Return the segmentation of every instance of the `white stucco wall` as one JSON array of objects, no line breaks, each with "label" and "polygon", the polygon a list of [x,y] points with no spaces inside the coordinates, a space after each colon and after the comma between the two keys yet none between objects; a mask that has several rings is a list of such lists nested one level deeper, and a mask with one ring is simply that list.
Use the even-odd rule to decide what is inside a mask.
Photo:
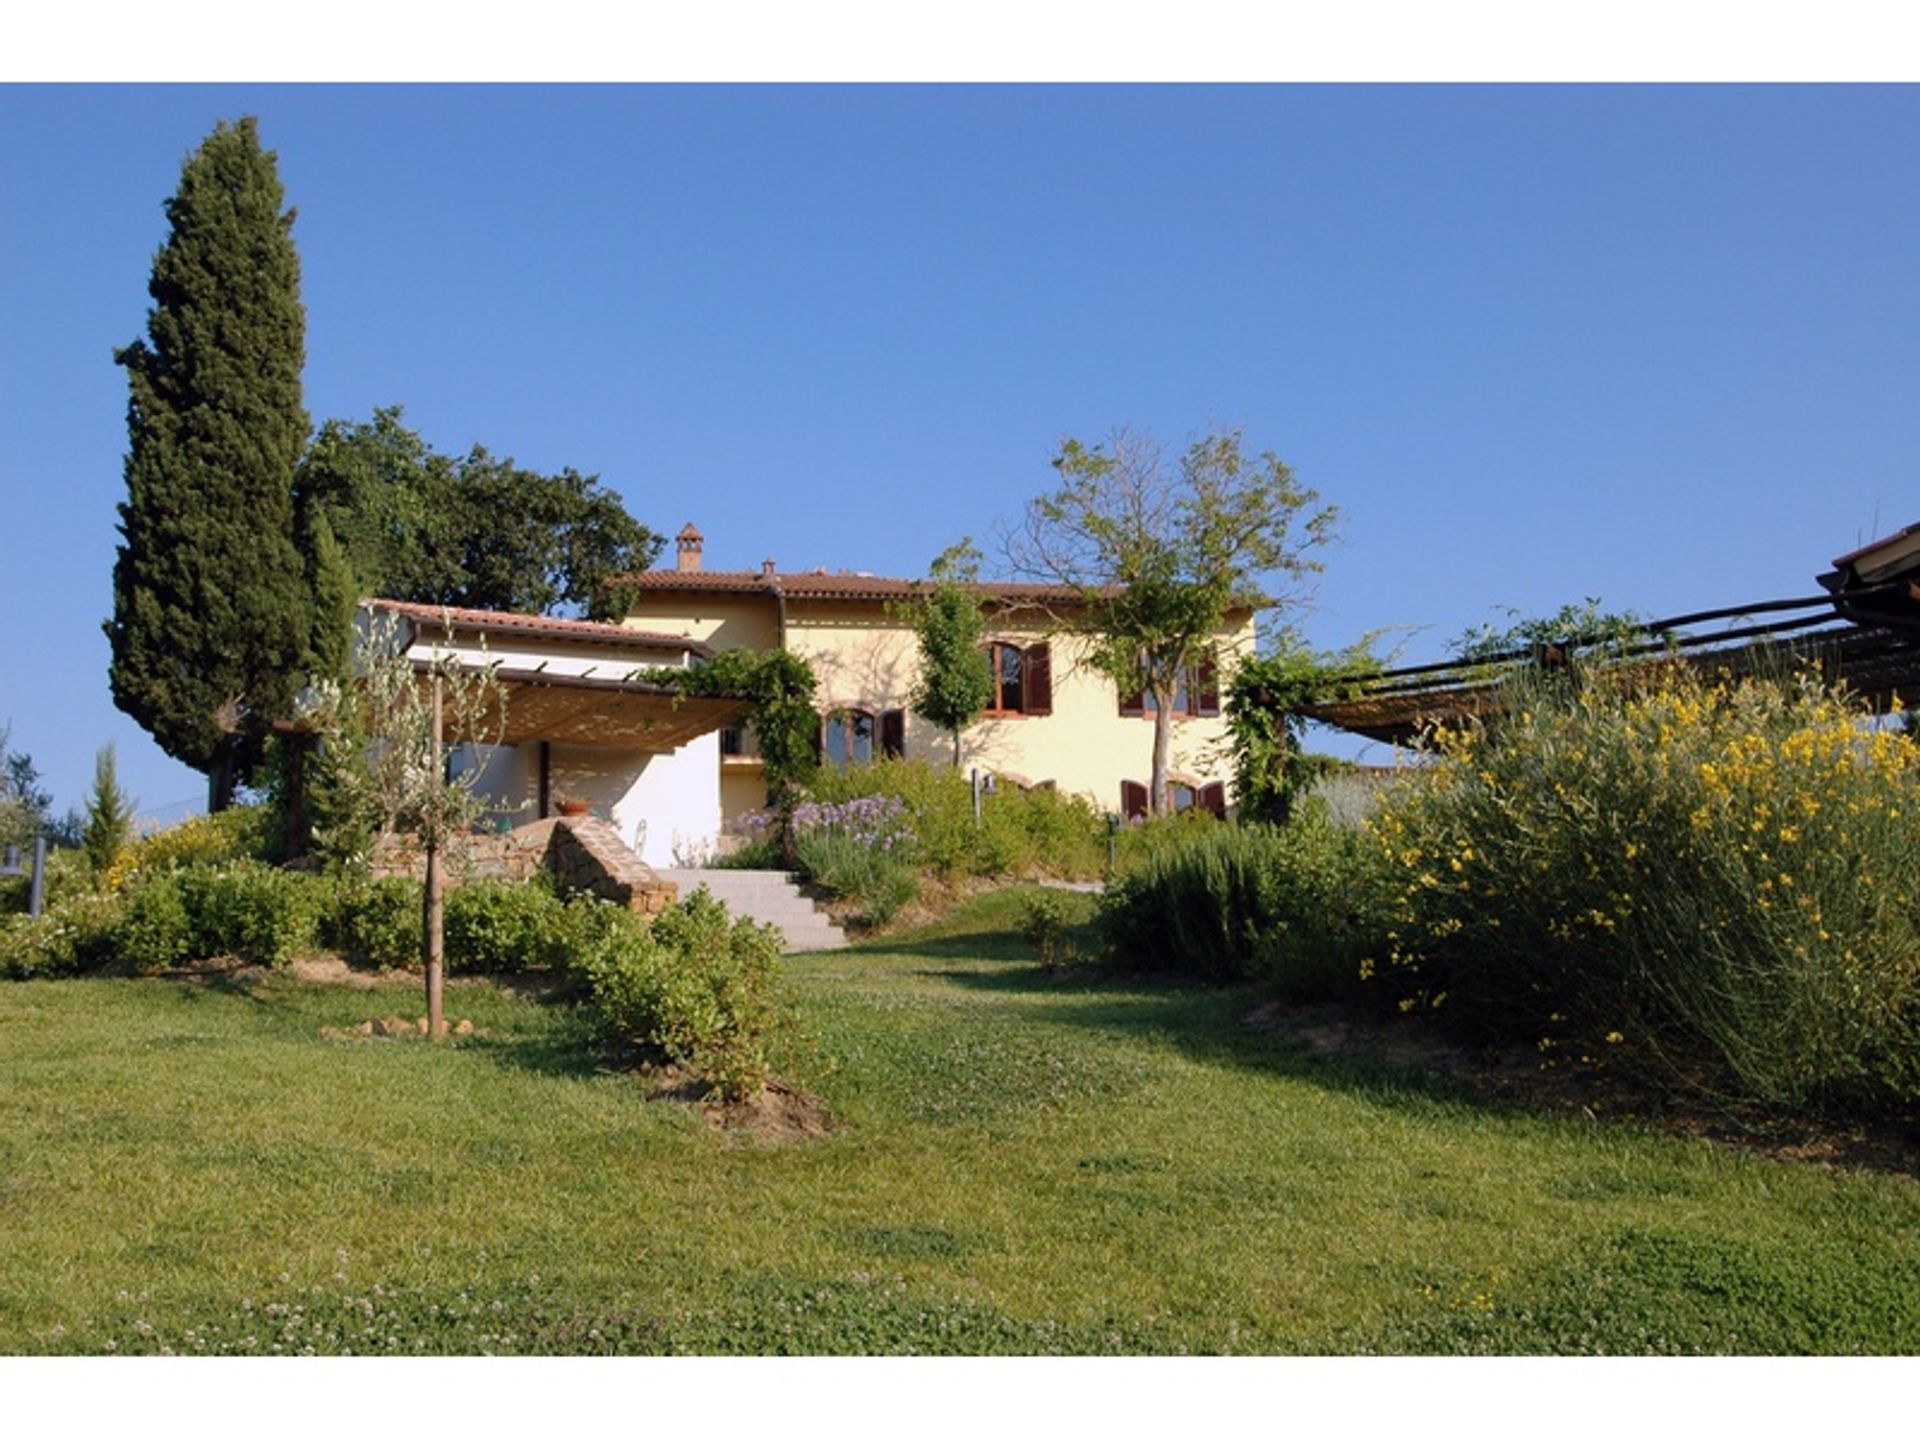
[{"label": "white stucco wall", "polygon": [[[701,860],[713,851],[721,832],[718,734],[714,732],[668,754],[609,747],[553,745],[549,757],[550,800],[557,815],[561,799],[585,799],[593,814],[609,820],[641,858],[657,868],[672,867],[683,859]],[[538,744],[485,748],[463,747],[455,752],[453,766],[457,775],[480,769],[476,792],[490,803],[488,826],[527,824],[538,818]]]},{"label": "white stucco wall", "polygon": [[695,856],[716,846],[721,829],[718,735],[709,733],[667,755],[613,748],[553,745],[550,757],[550,791],[556,810],[562,798],[586,799],[593,813],[609,820],[644,861],[656,867],[672,867],[678,858]]}]

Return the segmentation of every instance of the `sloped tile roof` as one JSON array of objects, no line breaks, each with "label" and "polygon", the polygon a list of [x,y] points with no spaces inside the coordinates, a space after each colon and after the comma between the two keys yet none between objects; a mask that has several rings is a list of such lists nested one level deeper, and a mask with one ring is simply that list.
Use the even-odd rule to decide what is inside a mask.
[{"label": "sloped tile roof", "polygon": [[529,639],[550,639],[639,648],[657,648],[711,657],[710,647],[686,637],[633,628],[615,623],[372,598],[361,602],[367,607],[394,613],[423,626],[445,625],[455,632],[509,635]]},{"label": "sloped tile roof", "polygon": [[[767,573],[760,571],[689,571],[658,569],[618,576],[613,582],[645,593],[714,594],[772,593],[776,590],[790,600],[879,601],[909,599],[925,593],[929,582],[851,572],[808,571]],[[1071,604],[1082,597],[1074,587],[1026,582],[987,581],[971,587],[984,598],[1008,604]]]}]

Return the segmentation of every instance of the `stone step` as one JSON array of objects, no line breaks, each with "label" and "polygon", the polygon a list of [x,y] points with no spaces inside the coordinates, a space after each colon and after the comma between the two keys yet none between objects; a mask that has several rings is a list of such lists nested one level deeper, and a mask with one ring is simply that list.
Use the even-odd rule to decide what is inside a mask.
[{"label": "stone step", "polygon": [[703,886],[732,912],[780,928],[788,952],[839,948],[847,943],[841,930],[806,897],[786,872],[686,868],[658,870],[658,878],[674,883],[683,898]]}]

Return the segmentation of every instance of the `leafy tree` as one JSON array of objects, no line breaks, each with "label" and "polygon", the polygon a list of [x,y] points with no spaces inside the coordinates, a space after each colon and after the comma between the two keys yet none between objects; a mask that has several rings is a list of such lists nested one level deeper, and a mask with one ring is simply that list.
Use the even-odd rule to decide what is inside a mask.
[{"label": "leafy tree", "polygon": [[[328,421],[301,462],[297,484],[304,535],[320,535],[312,516],[322,516],[344,553],[347,568],[364,593],[417,602],[538,613],[570,607],[594,619],[619,619],[630,602],[629,594],[607,582],[616,574],[650,567],[659,554],[663,539],[629,515],[617,494],[571,468],[545,476],[475,447],[458,460],[436,452],[403,424],[398,406],[377,409],[370,423]],[[309,573],[318,571],[317,541],[307,546]]]},{"label": "leafy tree", "polygon": [[1308,552],[1331,539],[1338,514],[1271,452],[1245,455],[1239,430],[1213,432],[1191,443],[1172,465],[1152,438],[1122,431],[1096,447],[1068,438],[1053,462],[1060,488],[1031,502],[1020,527],[1007,538],[1008,555],[1017,572],[1070,588],[1076,600],[1054,615],[1055,629],[1087,639],[1093,666],[1113,679],[1123,695],[1139,691],[1152,700],[1155,716],[1148,804],[1158,814],[1173,810],[1168,776],[1174,700],[1183,679],[1210,661],[1217,633],[1234,609],[1272,610],[1299,597],[1266,592],[1261,581],[1273,575],[1299,582],[1320,568]]},{"label": "leafy tree", "polygon": [[10,750],[10,725],[0,725],[0,845],[26,845],[44,828],[51,804],[51,796],[40,784],[38,772],[29,754]]},{"label": "leafy tree", "polygon": [[981,555],[967,538],[935,559],[931,568],[932,589],[915,608],[914,619],[921,665],[910,701],[913,713],[951,732],[955,768],[961,764],[961,731],[982,713],[992,698],[993,678],[985,650],[986,624],[975,588]]},{"label": "leafy tree", "polygon": [[84,846],[85,814],[79,807],[71,805],[58,817],[51,817],[45,822],[44,831],[50,848],[63,849],[80,849]]},{"label": "leafy tree", "polygon": [[147,336],[115,353],[129,381],[127,484],[113,584],[111,688],[116,704],[142,724],[166,753],[209,775],[209,809],[223,809],[260,760],[265,738],[298,687],[307,641],[308,594],[293,536],[292,478],[309,426],[300,391],[305,342],[298,260],[273,153],[261,151],[255,119],[218,126],[184,165],[178,189],[165,206],[171,232],[152,264]]},{"label": "leafy tree", "polygon": [[82,844],[95,877],[105,875],[130,838],[136,802],[119,787],[114,746],[110,742],[97,752],[93,785],[89,795]]}]

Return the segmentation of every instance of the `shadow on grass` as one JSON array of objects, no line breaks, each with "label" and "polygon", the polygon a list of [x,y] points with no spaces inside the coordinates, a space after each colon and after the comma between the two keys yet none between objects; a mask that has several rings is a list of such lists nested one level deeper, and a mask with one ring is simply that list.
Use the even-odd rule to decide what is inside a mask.
[{"label": "shadow on grass", "polygon": [[897,956],[952,960],[972,960],[1002,962],[1033,961],[1033,950],[1019,937],[1008,932],[992,933],[967,932],[929,938],[906,943],[881,939],[850,945],[840,953],[870,957]]},{"label": "shadow on grass", "polygon": [[172,983],[175,993],[192,1002],[201,1002],[213,996],[244,999],[265,1009],[284,1008],[279,998],[260,993],[260,973],[245,971],[202,971],[152,977]]},{"label": "shadow on grass", "polygon": [[[1664,1090],[1636,1077],[1534,1077],[1501,1047],[1480,1048],[1456,1033],[1418,1026],[1374,1050],[1365,1049],[1374,1013],[1335,1005],[1302,1004],[1278,1023],[1248,1023],[1249,1015],[1274,997],[1256,985],[1229,986],[1092,965],[1055,972],[1040,966],[1016,937],[1002,935],[990,946],[985,936],[945,938],[895,946],[898,956],[940,960],[963,954],[978,961],[1005,959],[1016,963],[932,966],[912,972],[969,990],[1015,998],[1031,1021],[1090,1030],[1178,1053],[1199,1063],[1297,1080],[1390,1110],[1427,1115],[1470,1113],[1504,1121],[1558,1121],[1703,1138],[1786,1159],[1808,1158],[1890,1173],[1920,1174],[1920,1148],[1912,1140],[1920,1110],[1891,1114],[1819,1117],[1743,1107]],[[1352,1048],[1329,1050],[1315,1035],[1324,1030]],[[1351,1021],[1359,1036],[1342,1041]]]},{"label": "shadow on grass", "polygon": [[970,966],[934,964],[912,972],[966,989],[1037,1002],[1023,1010],[1032,1021],[1094,1031],[1153,1047],[1171,1049],[1189,1060],[1306,1082],[1389,1108],[1425,1112],[1463,1107],[1502,1117],[1537,1116],[1547,1112],[1514,1098],[1489,1095],[1464,1080],[1391,1055],[1327,1054],[1277,1028],[1246,1024],[1246,1017],[1271,996],[1253,985],[1219,985],[1175,976],[1117,970],[1100,964],[1050,970],[1036,962],[1023,939],[1004,934],[951,936],[892,946],[891,955],[935,961],[965,959],[986,963]]},{"label": "shadow on grass", "polygon": [[549,1024],[532,1033],[506,1036],[484,1036],[465,1042],[465,1047],[503,1067],[541,1076],[583,1078],[612,1071],[604,1036],[592,1016],[565,1001],[551,1000],[542,1002],[555,1011]]}]

